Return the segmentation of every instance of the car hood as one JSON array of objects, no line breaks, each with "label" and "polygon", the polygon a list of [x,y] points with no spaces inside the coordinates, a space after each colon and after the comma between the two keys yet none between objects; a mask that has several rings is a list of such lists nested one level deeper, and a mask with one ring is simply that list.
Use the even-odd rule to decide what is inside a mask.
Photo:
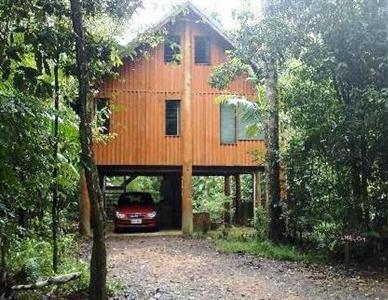
[{"label": "car hood", "polygon": [[155,206],[135,205],[121,205],[117,207],[116,211],[119,211],[120,213],[127,214],[143,214],[150,213],[156,210],[156,208]]}]

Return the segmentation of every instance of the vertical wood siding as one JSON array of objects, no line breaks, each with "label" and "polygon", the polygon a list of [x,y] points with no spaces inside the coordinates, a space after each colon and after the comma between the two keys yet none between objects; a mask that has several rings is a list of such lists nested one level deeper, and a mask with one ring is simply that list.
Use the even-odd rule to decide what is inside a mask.
[{"label": "vertical wood siding", "polygon": [[[181,149],[181,137],[165,136],[165,99],[183,99],[183,65],[164,64],[163,44],[150,51],[150,56],[140,58],[134,61],[126,59],[120,69],[118,78],[106,81],[100,90],[99,97],[107,97],[111,99],[112,112],[110,126],[110,132],[118,135],[106,144],[95,144],[96,161],[98,165],[178,166],[182,164]],[[211,88],[208,83],[212,68],[226,60],[225,51],[227,44],[205,25],[200,23],[192,23],[193,43],[196,35],[205,35],[211,37],[211,65],[192,65],[193,162],[193,166],[252,166],[260,163],[253,160],[252,151],[265,151],[264,141],[240,141],[232,145],[220,145],[220,109],[215,100],[217,96],[227,93],[242,95],[252,99],[256,94],[255,87],[242,78],[235,80],[226,91],[221,91]],[[181,31],[178,21],[176,27]]]}]

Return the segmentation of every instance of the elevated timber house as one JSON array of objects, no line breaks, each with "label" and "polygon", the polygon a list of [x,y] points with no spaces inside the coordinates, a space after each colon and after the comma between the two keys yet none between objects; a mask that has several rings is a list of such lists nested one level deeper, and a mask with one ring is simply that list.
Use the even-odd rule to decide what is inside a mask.
[{"label": "elevated timber house", "polygon": [[242,96],[253,101],[257,96],[256,87],[245,78],[237,78],[224,90],[218,90],[209,86],[209,79],[213,68],[227,60],[226,51],[233,48],[233,44],[216,23],[197,7],[189,2],[182,7],[174,11],[153,28],[152,33],[162,29],[167,32],[163,42],[153,49],[139,43],[138,48],[148,50],[148,55],[139,55],[135,58],[125,58],[118,72],[118,78],[105,81],[95,99],[97,109],[110,108],[111,112],[109,119],[105,120],[103,133],[110,133],[115,136],[106,143],[95,143],[94,147],[96,160],[104,192],[107,193],[106,178],[112,176],[124,176],[123,186],[137,176],[163,176],[162,191],[171,201],[170,213],[176,224],[185,233],[191,233],[193,229],[192,188],[192,176],[237,176],[241,174],[252,174],[253,182],[258,187],[257,181],[263,168],[262,163],[255,154],[265,151],[263,135],[251,136],[246,132],[249,121],[239,118],[235,107],[228,106],[216,101],[219,96],[228,95]]}]

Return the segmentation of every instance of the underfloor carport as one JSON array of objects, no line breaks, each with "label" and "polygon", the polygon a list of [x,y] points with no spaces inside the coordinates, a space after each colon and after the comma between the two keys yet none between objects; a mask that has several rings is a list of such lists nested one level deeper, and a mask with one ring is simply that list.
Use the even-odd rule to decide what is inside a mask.
[{"label": "underfloor carport", "polygon": [[[128,184],[139,176],[157,177],[161,178],[160,191],[160,197],[158,205],[158,210],[160,214],[160,225],[161,229],[180,229],[182,225],[182,167],[177,166],[98,166],[100,178],[101,187],[105,197],[105,201],[104,205],[108,219],[112,219],[114,207],[120,194],[126,192],[126,188]],[[233,204],[238,220],[238,215],[243,213],[241,202],[240,174],[252,174],[253,192],[252,199],[254,200],[250,207],[252,211],[256,205],[262,202],[261,183],[263,168],[258,166],[245,167],[232,166],[215,166],[209,167],[203,166],[201,167],[193,167],[192,176],[221,176],[225,177],[225,193],[230,195],[230,178],[235,177],[235,199]],[[235,218],[230,216],[229,212],[231,207],[225,207],[225,221],[229,223],[235,221]],[[109,178],[114,177],[122,178],[114,185],[111,184]]]}]

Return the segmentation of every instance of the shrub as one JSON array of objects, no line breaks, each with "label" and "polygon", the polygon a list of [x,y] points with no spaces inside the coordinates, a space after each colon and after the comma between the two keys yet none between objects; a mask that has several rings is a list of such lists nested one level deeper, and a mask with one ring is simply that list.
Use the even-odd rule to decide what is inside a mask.
[{"label": "shrub", "polygon": [[[17,283],[25,284],[35,282],[43,278],[55,275],[52,269],[52,247],[51,242],[40,238],[31,237],[18,241],[15,245],[9,257],[9,268],[16,277]],[[68,234],[62,236],[58,243],[60,255],[60,261],[58,274],[66,274],[76,272],[81,272],[81,276],[79,280],[69,282],[61,286],[59,290],[62,295],[67,295],[73,293],[87,293],[89,278],[88,264],[82,261],[78,258],[79,246],[76,236]],[[33,292],[33,297],[30,293],[19,293],[18,298],[28,297],[25,299],[40,299],[40,293],[46,293],[48,289],[38,289]]]},{"label": "shrub", "polygon": [[257,236],[261,239],[266,239],[268,236],[269,224],[270,220],[268,214],[268,213],[264,208],[260,207],[257,207],[255,211],[256,218],[253,223],[254,223],[254,228],[255,228],[257,232]]},{"label": "shrub", "polygon": [[340,224],[326,222],[322,222],[314,227],[312,236],[314,241],[317,245],[318,250],[325,252],[332,255],[338,253],[340,244],[339,237],[341,230]]}]

